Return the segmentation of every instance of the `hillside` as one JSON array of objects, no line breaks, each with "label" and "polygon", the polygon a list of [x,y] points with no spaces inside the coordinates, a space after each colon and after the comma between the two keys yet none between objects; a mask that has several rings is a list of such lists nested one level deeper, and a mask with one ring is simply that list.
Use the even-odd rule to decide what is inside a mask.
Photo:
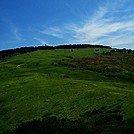
[{"label": "hillside", "polygon": [[22,54],[16,53],[11,53],[8,55],[1,53],[0,72],[0,116],[0,133],[23,134],[23,133],[27,134],[42,133],[72,133],[112,133],[132,133],[134,130],[134,68],[134,52],[125,49],[120,52],[118,49],[116,51],[109,47],[101,47],[78,48],[73,48],[71,47],[67,49],[59,48],[52,49],[48,48],[44,50],[40,49],[36,49],[36,51],[27,51]]}]

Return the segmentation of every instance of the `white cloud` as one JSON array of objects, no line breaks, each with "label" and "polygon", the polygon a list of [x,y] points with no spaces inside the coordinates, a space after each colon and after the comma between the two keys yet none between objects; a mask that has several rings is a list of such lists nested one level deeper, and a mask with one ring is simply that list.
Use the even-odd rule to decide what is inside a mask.
[{"label": "white cloud", "polygon": [[120,20],[115,18],[113,13],[112,17],[105,17],[108,16],[108,12],[110,9],[110,7],[104,7],[104,8],[101,6],[94,16],[81,25],[79,25],[75,24],[71,25],[71,29],[69,28],[72,32],[73,33],[72,40],[74,40],[76,42],[91,42],[95,43],[108,44],[112,46],[116,45],[120,45],[124,43],[127,44],[134,44],[134,23],[133,15],[132,15],[128,17],[132,19],[128,19],[123,20],[122,18],[126,17],[127,19],[127,16],[122,14],[122,16],[117,16],[120,17]]},{"label": "white cloud", "polygon": [[22,39],[20,36],[20,34],[17,28],[15,26],[12,30],[13,34],[15,38],[16,42],[20,42]]},{"label": "white cloud", "polygon": [[[67,41],[65,42],[87,43],[89,42],[103,44],[105,45],[118,46],[123,44],[131,46],[134,45],[134,11],[132,7],[134,6],[129,3],[132,0],[116,0],[115,2],[111,1],[106,1],[108,2],[103,5],[99,5],[98,10],[91,16],[86,20],[82,20],[82,23],[80,24],[73,23],[64,25],[58,28],[52,27],[50,27],[41,32],[44,34],[47,34],[55,37],[64,39]],[[127,8],[126,6],[127,3]]]},{"label": "white cloud", "polygon": [[47,42],[40,38],[36,38],[36,37],[33,39],[37,41],[41,44],[39,45],[44,45],[49,44]]},{"label": "white cloud", "polygon": [[6,31],[8,28],[9,33],[8,31],[8,36],[10,36],[10,40],[9,41],[5,41],[5,43],[12,43],[21,42],[23,39],[22,38],[19,30],[18,27],[15,26],[11,20],[7,19],[3,19],[0,21],[4,22]]},{"label": "white cloud", "polygon": [[12,27],[11,32],[11,40],[9,40],[1,42],[3,44],[10,44],[19,43],[25,40],[23,39],[22,39],[18,30],[16,27]]},{"label": "white cloud", "polygon": [[41,31],[41,33],[52,36],[59,38],[60,38],[64,37],[62,36],[62,32],[60,28],[52,27],[48,27],[50,28],[45,28],[45,29]]}]

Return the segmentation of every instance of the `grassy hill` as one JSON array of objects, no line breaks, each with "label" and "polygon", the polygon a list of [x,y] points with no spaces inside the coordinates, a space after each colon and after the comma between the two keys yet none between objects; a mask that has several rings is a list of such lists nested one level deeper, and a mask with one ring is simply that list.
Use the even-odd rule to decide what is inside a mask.
[{"label": "grassy hill", "polygon": [[43,50],[12,56],[0,61],[0,129],[0,133],[45,133],[43,132],[50,133],[73,133],[130,133],[134,131],[134,56],[134,52],[128,53],[117,53],[107,56],[103,54],[112,50],[109,48],[83,48],[79,49],[63,49]]}]

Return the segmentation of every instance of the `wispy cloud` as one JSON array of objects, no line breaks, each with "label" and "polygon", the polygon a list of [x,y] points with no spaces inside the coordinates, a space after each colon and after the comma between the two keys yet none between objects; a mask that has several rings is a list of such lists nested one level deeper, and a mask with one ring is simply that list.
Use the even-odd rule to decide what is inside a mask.
[{"label": "wispy cloud", "polygon": [[22,41],[22,39],[18,30],[15,26],[12,30],[13,34],[15,38],[16,42],[18,42]]},{"label": "wispy cloud", "polygon": [[[114,16],[116,12],[116,10],[108,17],[110,8],[111,7],[107,6],[102,7],[102,5],[92,18],[88,19],[86,22],[81,25],[74,24],[70,29],[74,33],[72,37],[73,37],[72,40],[74,40],[76,42],[90,42],[104,44],[108,44],[112,46],[120,45],[125,44],[134,44],[134,37],[134,19],[132,14],[129,15],[129,19],[122,19],[124,18],[128,18],[127,15],[128,14],[122,14],[119,16],[118,16],[119,18],[114,17]],[[118,12],[118,9],[117,10]],[[125,10],[124,11],[125,13]]]},{"label": "wispy cloud", "polygon": [[44,45],[49,43],[40,38],[35,37],[34,40],[38,41],[40,44],[40,45]]},{"label": "wispy cloud", "polygon": [[15,26],[11,31],[11,37],[12,39],[1,42],[3,44],[8,44],[9,45],[10,44],[19,43],[25,40],[23,39],[22,39],[18,30]]},{"label": "wispy cloud", "polygon": [[4,25],[6,30],[7,28],[9,32],[8,31],[8,36],[10,36],[10,40],[5,41],[8,43],[13,43],[20,42],[24,39],[22,39],[21,34],[18,28],[17,29],[17,25],[16,27],[13,22],[11,20],[7,19],[2,19],[1,21],[6,25]]},{"label": "wispy cloud", "polygon": [[51,27],[47,28],[43,29],[45,30],[39,31],[44,34],[53,36],[58,38],[62,38],[63,37],[62,34],[63,31],[59,28],[55,27]]},{"label": "wispy cloud", "polygon": [[86,43],[90,42],[97,44],[102,44],[114,46],[120,46],[120,47],[124,45],[132,46],[134,49],[134,9],[133,11],[134,4],[132,4],[132,0],[117,0],[114,2],[107,1],[107,3],[99,5],[97,10],[94,13],[94,14],[87,19],[86,20],[82,20],[81,24],[79,23],[66,24],[63,26],[56,28],[50,27],[43,31],[42,32],[43,34],[47,34],[55,37],[64,39],[69,42],[82,43]]}]

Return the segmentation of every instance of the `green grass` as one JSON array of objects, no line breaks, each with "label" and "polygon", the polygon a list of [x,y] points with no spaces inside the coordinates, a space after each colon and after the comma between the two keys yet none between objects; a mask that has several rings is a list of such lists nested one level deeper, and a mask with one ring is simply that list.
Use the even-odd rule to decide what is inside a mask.
[{"label": "green grass", "polygon": [[[84,67],[88,65],[80,65],[73,61],[78,60],[82,58],[93,58],[102,55],[103,51],[110,51],[110,49],[100,49],[96,52],[94,48],[89,48],[85,49],[75,49],[72,53],[70,49],[62,50],[43,50],[15,56],[9,58],[5,61],[0,62],[0,123],[0,134],[7,130],[11,130],[15,129],[18,125],[24,122],[32,121],[34,119],[41,119],[44,114],[50,113],[60,119],[65,118],[71,120],[76,120],[87,113],[95,110],[96,109],[104,109],[105,111],[109,111],[114,107],[120,107],[120,113],[125,121],[130,120],[134,118],[134,85],[132,81],[127,80],[116,77],[110,77],[93,69]],[[98,114],[90,118],[85,118],[91,121],[96,118],[100,115]],[[98,67],[98,65],[94,66],[92,63],[92,68]],[[127,66],[132,70],[132,65]],[[124,64],[122,60],[121,65]]]}]

